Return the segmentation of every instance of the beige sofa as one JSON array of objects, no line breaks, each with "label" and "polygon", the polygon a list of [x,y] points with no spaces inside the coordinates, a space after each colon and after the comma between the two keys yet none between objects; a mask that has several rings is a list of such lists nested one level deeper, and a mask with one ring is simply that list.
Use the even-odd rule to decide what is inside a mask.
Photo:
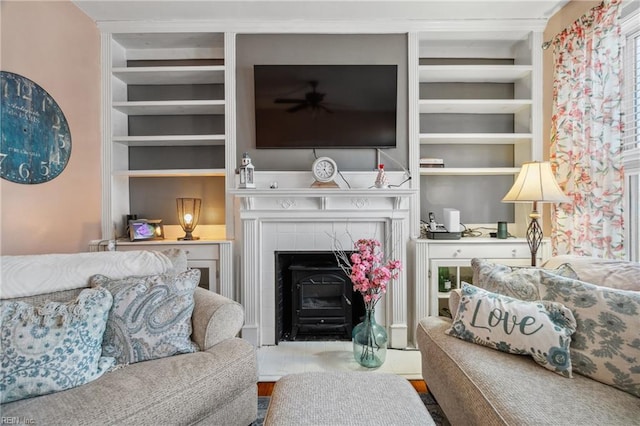
[{"label": "beige sofa", "polygon": [[[136,424],[140,425],[183,424],[250,425],[257,417],[257,365],[255,348],[246,341],[236,337],[243,323],[243,308],[238,303],[201,288],[195,288],[195,306],[192,317],[192,339],[200,349],[196,352],[136,363],[106,373],[94,381],[71,389],[3,404],[0,408],[3,418],[15,418],[43,425]],[[18,298],[36,304],[49,300],[62,302],[73,299],[83,288],[77,288]],[[7,279],[3,271],[3,287]],[[35,255],[32,259],[36,265],[38,259]]]},{"label": "beige sofa", "polygon": [[[437,400],[452,425],[627,425],[640,424],[640,398],[576,373],[571,380],[537,365],[531,357],[505,353],[444,334],[451,325],[451,319],[440,317],[427,317],[420,320],[417,329],[417,340],[422,356],[422,373],[428,388]],[[600,270],[590,259],[583,263],[588,266],[591,280],[598,274],[592,272]],[[546,266],[553,267],[573,259],[555,259]],[[615,274],[600,274],[603,281],[612,279]],[[580,277],[580,262],[576,262],[576,271]]]}]

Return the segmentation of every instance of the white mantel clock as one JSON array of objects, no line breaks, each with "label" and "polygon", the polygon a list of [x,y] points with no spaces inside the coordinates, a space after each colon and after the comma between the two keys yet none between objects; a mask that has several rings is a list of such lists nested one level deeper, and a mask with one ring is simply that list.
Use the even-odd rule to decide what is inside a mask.
[{"label": "white mantel clock", "polygon": [[332,159],[328,157],[319,157],[312,163],[312,173],[316,182],[311,186],[318,187],[337,187],[338,185],[334,181],[338,173],[337,163]]}]

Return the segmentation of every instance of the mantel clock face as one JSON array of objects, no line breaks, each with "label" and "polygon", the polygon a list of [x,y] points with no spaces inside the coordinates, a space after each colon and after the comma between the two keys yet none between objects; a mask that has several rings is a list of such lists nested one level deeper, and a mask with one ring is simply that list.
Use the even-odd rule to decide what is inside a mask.
[{"label": "mantel clock face", "polygon": [[1,71],[0,96],[0,124],[1,130],[0,153],[0,176],[9,181],[22,184],[36,184],[50,181],[62,173],[68,163],[71,152],[71,135],[67,121],[58,104],[43,88],[29,79],[14,73]]},{"label": "mantel clock face", "polygon": [[314,177],[318,182],[325,183],[333,181],[337,177],[338,169],[335,161],[328,157],[318,157],[312,165],[312,172]]}]

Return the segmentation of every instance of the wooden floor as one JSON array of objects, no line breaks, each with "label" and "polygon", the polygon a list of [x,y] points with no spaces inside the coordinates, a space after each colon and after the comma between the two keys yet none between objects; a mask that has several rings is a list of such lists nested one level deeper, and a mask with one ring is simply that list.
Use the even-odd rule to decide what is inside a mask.
[{"label": "wooden floor", "polygon": [[[271,396],[275,382],[258,382],[258,396]],[[426,383],[422,380],[408,380],[411,384],[418,393],[423,393],[427,391]]]}]

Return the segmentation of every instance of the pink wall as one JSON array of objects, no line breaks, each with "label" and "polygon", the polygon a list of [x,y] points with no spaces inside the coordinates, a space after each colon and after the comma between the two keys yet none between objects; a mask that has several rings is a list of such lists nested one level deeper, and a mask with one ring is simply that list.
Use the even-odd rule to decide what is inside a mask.
[{"label": "pink wall", "polygon": [[100,84],[100,35],[95,23],[69,1],[4,1],[0,2],[1,35],[0,66],[2,70],[20,74],[38,83],[55,99],[67,118],[72,136],[72,149],[70,161],[61,175],[47,183],[32,185],[15,184],[0,178],[0,253],[7,255],[86,251],[90,240],[100,238],[101,207]]}]

